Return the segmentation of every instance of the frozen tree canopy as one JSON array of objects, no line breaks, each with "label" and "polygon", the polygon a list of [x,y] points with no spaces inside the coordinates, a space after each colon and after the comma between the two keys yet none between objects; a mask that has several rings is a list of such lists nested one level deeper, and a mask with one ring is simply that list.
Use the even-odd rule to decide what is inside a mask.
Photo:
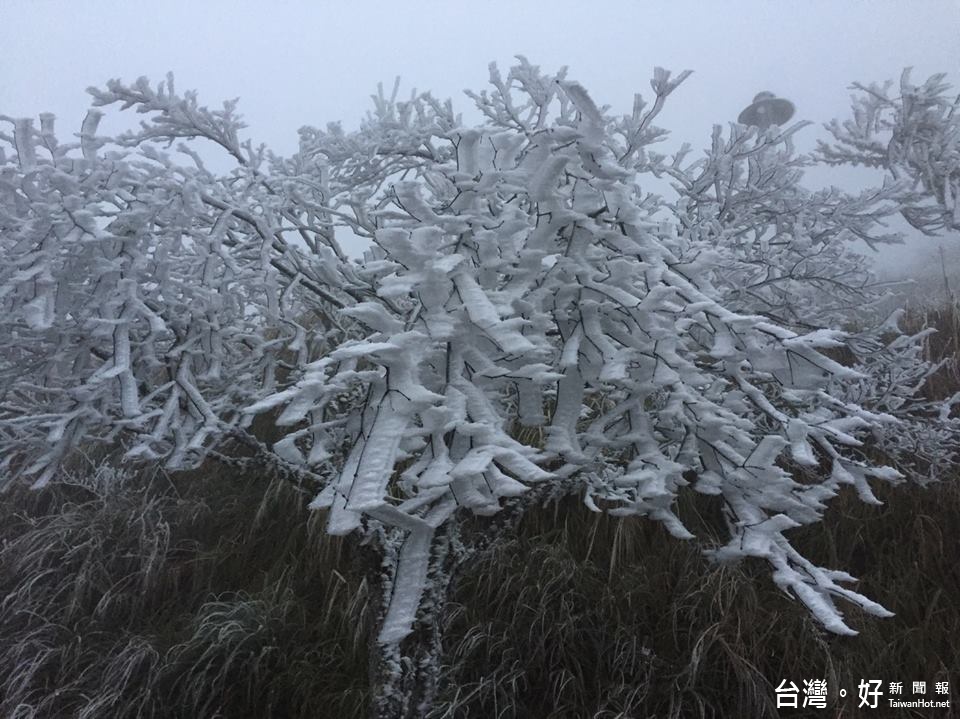
[{"label": "frozen tree canopy", "polygon": [[913,85],[908,67],[903,73],[898,86],[899,94],[892,94],[893,83],[853,84],[857,94],[854,99],[853,118],[842,122],[833,120],[828,127],[835,140],[834,144],[819,142],[820,155],[825,162],[836,164],[848,163],[885,168],[915,194],[910,198],[904,197],[902,214],[912,226],[928,234],[935,234],[944,230],[960,231],[960,99],[945,81],[946,74],[934,75],[921,85]]},{"label": "frozen tree canopy", "polygon": [[[815,522],[844,484],[874,503],[870,479],[897,480],[900,472],[869,458],[864,442],[905,422],[896,412],[913,390],[919,357],[897,353],[903,380],[878,390],[863,352],[853,364],[835,359],[852,338],[837,328],[844,313],[877,297],[865,264],[842,249],[853,238],[885,243],[881,219],[898,211],[896,186],[857,196],[800,189],[803,159],[791,149],[792,128],[718,127],[706,156],[691,161],[688,147],[670,159],[650,149],[666,133],[652,122],[685,76],[656,69],[650,106],[638,94],[632,113],[615,118],[564,72],[549,76],[523,59],[505,76],[492,66],[490,90],[470,95],[484,115],[481,126],[465,127],[450,105],[421,94],[403,102],[380,93],[359,131],[303,129],[299,154],[285,160],[238,138],[243,127],[232,103],[211,111],[172,83],[118,82],[93,92],[94,106],[132,108],[147,116],[139,131],[108,139],[97,134],[100,109],[91,109],[76,142],[58,141],[52,117],[9,119],[0,144],[0,452],[5,480],[26,478],[37,487],[101,448],[121,448],[125,458],[187,468],[205,460],[256,461],[317,488],[312,507],[326,510],[332,535],[387,530],[398,540],[380,641],[393,647],[409,634],[430,582],[436,532],[472,515],[488,516],[542,486],[577,491],[593,510],[657,519],[676,537],[692,537],[673,509],[682,487],[722,498],[730,541],[712,552],[721,561],[753,556],[769,563],[775,583],[805,604],[830,631],[852,634],[834,600],[839,597],[883,617],[887,610],[846,586],[849,574],[813,565],[790,545],[788,529]],[[215,177],[188,140],[213,142],[237,162],[231,173]],[[348,261],[334,237],[338,225],[373,241],[363,262]],[[677,198],[665,200],[640,189],[649,175],[671,178]],[[263,443],[250,428],[260,414],[281,430],[279,440]],[[886,340],[878,333],[858,338],[875,362]]]}]

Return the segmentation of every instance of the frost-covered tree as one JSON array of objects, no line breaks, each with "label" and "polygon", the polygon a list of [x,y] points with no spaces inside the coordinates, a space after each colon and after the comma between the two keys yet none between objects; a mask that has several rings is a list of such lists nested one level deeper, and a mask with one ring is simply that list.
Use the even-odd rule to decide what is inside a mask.
[{"label": "frost-covered tree", "polygon": [[[58,143],[51,119],[10,121],[0,168],[0,442],[5,480],[26,477],[39,487],[100,446],[121,451],[126,459],[186,467],[206,461],[253,463],[316,489],[312,507],[327,512],[329,533],[360,537],[378,551],[383,613],[374,649],[375,716],[420,716],[431,703],[439,668],[440,617],[455,570],[532,505],[575,493],[593,510],[657,519],[677,538],[693,537],[674,511],[679,491],[694,491],[721,498],[730,539],[710,552],[718,561],[761,558],[782,590],[803,602],[828,630],[849,635],[837,597],[882,617],[887,610],[846,586],[852,576],[811,563],[790,545],[789,529],[819,521],[827,502],[846,484],[873,503],[870,479],[897,480],[898,472],[869,458],[865,438],[898,422],[890,413],[849,399],[864,375],[828,356],[846,340],[835,321],[863,287],[861,267],[845,256],[836,276],[819,275],[843,234],[866,235],[889,208],[886,195],[851,197],[799,191],[787,131],[733,129],[727,142],[717,132],[709,158],[692,166],[650,152],[665,132],[652,124],[667,98],[684,79],[657,68],[650,107],[637,95],[632,114],[615,118],[564,72],[549,76],[523,59],[504,77],[492,66],[490,90],[472,95],[485,120],[473,128],[429,95],[375,97],[375,109],[358,131],[303,129],[300,153],[286,160],[238,139],[242,126],[232,103],[211,112],[172,84],[113,83],[92,93],[97,108],[118,104],[149,116],[139,130],[112,139],[97,136],[98,109],[89,114],[77,143]],[[194,146],[177,144],[187,163],[166,150],[186,139],[212,142],[237,162],[226,176],[210,173]],[[641,192],[637,179],[650,172],[670,174],[680,197],[672,204]],[[374,244],[362,262],[348,261],[335,240],[340,225]],[[839,298],[814,306],[811,287]],[[257,416],[274,428],[267,437],[252,431]],[[662,209],[674,213],[681,230],[663,222]]]},{"label": "frost-covered tree", "polygon": [[[952,237],[960,228],[960,98],[954,93],[944,74],[933,75],[920,85],[911,83],[911,68],[903,71],[899,83],[853,83],[852,118],[841,122],[836,119],[825,125],[834,142],[819,142],[816,160],[831,165],[858,165],[886,170],[885,191],[895,201],[899,212],[911,226],[927,235]],[[921,391],[927,381],[940,367],[924,360],[920,346],[933,330],[929,330],[910,338],[901,336],[894,317],[862,334],[851,346],[863,365],[869,365],[851,398],[866,405],[880,407],[902,419],[896,431],[880,431],[875,438],[886,451],[901,458],[905,469],[921,481],[942,474],[944,466],[956,466],[960,453],[957,440],[959,419],[954,409],[960,397],[935,397]]]},{"label": "frost-covered tree", "polygon": [[923,346],[931,331],[905,336],[897,323],[901,313],[890,316],[879,311],[889,298],[888,287],[874,278],[869,257],[851,249],[857,243],[872,249],[904,239],[888,229],[887,220],[918,201],[918,190],[888,177],[882,187],[851,194],[836,187],[811,192],[802,183],[805,168],[823,159],[795,152],[792,137],[810,123],[799,122],[789,128],[760,130],[732,124],[725,138],[722,128],[715,126],[711,145],[702,157],[690,160],[690,147],[685,145],[674,157],[650,164],[651,173],[671,178],[677,199],[664,203],[674,219],[675,239],[664,238],[679,258],[709,256],[713,268],[710,279],[725,306],[743,313],[759,314],[800,332],[841,326],[854,328],[843,339],[842,357],[865,376],[856,382],[836,385],[834,391],[864,407],[896,416],[899,422],[874,431],[872,441],[914,479],[925,482],[958,460],[958,421],[950,415],[957,398],[925,397],[926,382],[940,367],[924,358]]},{"label": "frost-covered tree", "polygon": [[675,251],[683,255],[710,253],[714,258],[713,282],[726,306],[743,312],[760,314],[789,327],[808,330],[837,326],[862,316],[886,294],[871,274],[869,258],[851,251],[851,244],[859,240],[873,248],[901,240],[885,229],[884,220],[898,211],[899,188],[892,184],[854,196],[835,187],[812,192],[801,184],[805,168],[814,163],[813,158],[795,153],[792,137],[810,123],[799,122],[789,128],[763,131],[733,124],[725,138],[721,127],[716,125],[710,147],[703,157],[689,162],[690,146],[652,170],[671,179],[678,198],[667,204],[678,229]]},{"label": "frost-covered tree", "polygon": [[[160,459],[175,467],[189,465],[224,438],[250,424],[241,409],[274,386],[280,372],[292,370],[324,350],[328,332],[338,327],[334,310],[354,301],[348,281],[329,267],[343,259],[329,222],[288,198],[279,175],[268,181],[264,152],[236,140],[240,124],[230,103],[216,113],[197,106],[194,95],[177,96],[171,79],[154,91],[143,79],[131,88],[114,81],[106,92],[94,92],[96,106],[119,103],[154,116],[141,130],[109,141],[96,135],[101,111],[90,110],[77,143],[60,144],[53,133],[53,117],[42,115],[39,133],[30,120],[13,121],[13,135],[0,134],[13,151],[0,168],[0,240],[5,261],[0,271],[3,349],[0,358],[3,465],[8,475],[33,477],[34,487],[46,484],[73,450],[120,441],[128,458]],[[215,178],[192,149],[180,147],[195,160],[194,167],[177,164],[151,141],[171,142],[180,137],[212,140],[230,153],[239,165],[229,176]],[[298,233],[311,258],[289,246],[288,233]]]},{"label": "frost-covered tree", "polygon": [[960,95],[955,95],[944,74],[933,75],[921,85],[913,85],[908,67],[903,73],[898,86],[899,94],[893,94],[894,83],[856,83],[851,87],[858,92],[852,98],[853,118],[843,121],[834,120],[826,126],[836,142],[819,144],[819,153],[823,161],[832,164],[853,164],[886,169],[894,179],[901,181],[905,191],[901,199],[903,217],[914,227],[927,234],[936,234],[944,230],[960,230]]}]

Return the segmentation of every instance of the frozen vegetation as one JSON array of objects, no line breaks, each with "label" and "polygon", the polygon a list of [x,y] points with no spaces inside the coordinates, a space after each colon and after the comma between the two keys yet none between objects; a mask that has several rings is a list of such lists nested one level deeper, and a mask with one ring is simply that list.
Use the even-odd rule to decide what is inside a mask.
[{"label": "frozen vegetation", "polygon": [[[379,551],[380,631],[372,653],[376,716],[421,716],[432,706],[440,657],[437,622],[456,571],[508,532],[524,511],[560,497],[577,496],[593,511],[649,517],[681,540],[695,536],[675,512],[679,495],[690,490],[722,501],[728,536],[707,552],[716,561],[763,560],[777,585],[834,634],[856,634],[843,615],[844,602],[881,617],[888,611],[850,586],[850,573],[811,562],[791,544],[790,530],[817,522],[842,487],[850,484],[865,503],[877,503],[872,483],[928,482],[953,461],[957,435],[952,396],[935,402],[919,390],[937,367],[923,357],[924,336],[901,332],[898,316],[879,312],[887,291],[851,243],[879,246],[900,241],[885,222],[899,215],[924,234],[950,234],[960,226],[957,120],[942,76],[918,85],[863,86],[851,120],[828,126],[833,139],[810,157],[794,152],[793,139],[806,126],[716,126],[707,151],[659,155],[657,115],[687,76],[656,68],[648,101],[637,94],[631,114],[614,116],[563,70],[549,75],[523,59],[505,74],[491,66],[489,89],[471,94],[485,121],[466,128],[451,102],[381,93],[359,130],[303,128],[299,154],[283,159],[245,139],[234,102],[212,111],[172,82],[113,82],[98,90],[76,141],[58,138],[52,116],[8,120],[0,138],[0,446],[2,480],[40,487],[109,456],[123,468],[201,469],[215,463],[284,477],[309,491],[331,534],[353,537]],[[857,193],[804,187],[803,169],[817,162],[867,164],[887,171],[884,186]],[[133,109],[146,117],[139,130],[112,138],[97,134],[102,112]],[[236,162],[227,175],[209,172],[191,141],[211,142]],[[363,261],[350,261],[335,238],[339,227],[371,242]],[[645,193],[649,178],[668,179],[670,195]]]}]

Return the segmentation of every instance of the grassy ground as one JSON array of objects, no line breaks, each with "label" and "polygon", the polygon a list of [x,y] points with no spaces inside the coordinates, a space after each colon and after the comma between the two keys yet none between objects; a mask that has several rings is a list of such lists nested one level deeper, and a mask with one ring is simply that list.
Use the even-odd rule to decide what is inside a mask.
[{"label": "grassy ground", "polygon": [[38,493],[18,492],[3,501],[0,535],[0,715],[7,717],[266,717],[361,716],[365,705],[367,588],[355,571],[356,549],[323,533],[322,517],[306,512],[302,496],[282,482],[265,483],[255,478],[156,477],[101,494],[82,487],[60,485]]},{"label": "grassy ground", "polygon": [[[655,525],[594,515],[572,504],[536,513],[525,522],[518,537],[464,576],[448,633],[450,667],[447,697],[450,717],[777,717],[773,690],[780,680],[829,679],[832,704],[837,702],[836,689],[846,687],[849,695],[835,706],[832,715],[856,716],[856,687],[861,679],[913,682],[958,679],[960,623],[960,486],[950,481],[921,492],[907,486],[879,489],[885,507],[866,507],[853,494],[838,498],[823,524],[804,530],[796,545],[815,560],[850,569],[861,578],[860,588],[898,615],[883,621],[851,610],[848,621],[862,633],[854,638],[832,636],[819,629],[802,608],[775,589],[762,565],[719,567],[707,564],[693,545],[672,540]],[[702,500],[687,501],[683,513],[694,517],[710,510]],[[804,712],[784,712],[784,716],[805,716]]]},{"label": "grassy ground", "polygon": [[[956,704],[960,662],[960,487],[953,476],[926,488],[877,486],[881,507],[863,505],[852,493],[837,498],[823,523],[796,532],[796,545],[811,558],[860,577],[859,589],[897,614],[882,620],[850,610],[847,621],[862,634],[843,638],[823,633],[802,607],[778,591],[761,564],[714,566],[704,560],[697,545],[672,539],[657,525],[641,519],[616,519],[591,513],[571,499],[527,515],[512,540],[496,547],[459,578],[447,620],[442,700],[433,717],[473,717],[775,717],[774,688],[781,682],[826,677],[831,687],[829,710],[782,710],[782,716],[859,716],[856,686],[862,678],[903,682],[910,700],[912,681],[926,681],[932,699],[934,681],[949,681]],[[304,497],[284,482],[216,473],[170,476],[160,472],[118,486],[108,473],[83,485],[55,485],[41,492],[14,490],[0,500],[0,717],[304,718],[364,716],[372,590],[358,568],[368,559],[350,542],[324,536],[322,515],[306,511]],[[720,529],[712,499],[691,494],[681,497],[682,516],[706,538]],[[947,310],[922,317],[944,329],[930,350],[933,357],[956,353],[956,312]],[[948,710],[877,709],[862,716],[951,716]],[[938,394],[957,386],[954,364],[938,375]]]}]

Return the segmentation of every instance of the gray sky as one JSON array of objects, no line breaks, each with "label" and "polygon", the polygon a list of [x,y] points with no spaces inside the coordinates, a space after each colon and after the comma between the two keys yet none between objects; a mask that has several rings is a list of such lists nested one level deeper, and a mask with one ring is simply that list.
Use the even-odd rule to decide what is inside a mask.
[{"label": "gray sky", "polygon": [[[795,102],[798,118],[821,122],[847,114],[850,82],[895,79],[906,65],[913,65],[916,80],[941,71],[956,78],[960,69],[960,0],[719,0],[651,2],[561,0],[464,2],[411,0],[380,2],[160,0],[0,0],[0,115],[25,116],[54,111],[60,133],[77,132],[89,100],[84,89],[116,76],[130,81],[143,74],[157,81],[172,69],[180,89],[196,88],[205,104],[218,105],[223,98],[240,97],[250,137],[284,155],[296,151],[297,129],[305,123],[320,126],[337,119],[353,127],[370,105],[368,97],[380,80],[389,87],[399,74],[406,88],[428,89],[466,109],[463,88],[482,89],[490,60],[506,68],[518,52],[550,72],[565,64],[598,103],[629,111],[634,90],[648,94],[653,65],[695,73],[670,100],[659,122],[673,131],[673,144],[688,140],[696,150],[707,146],[712,124],[733,120],[759,90],[770,90]],[[805,130],[802,145],[811,145],[820,128]],[[828,174],[814,174],[811,185],[835,182]],[[846,174],[840,184],[854,182],[855,174]]]}]

